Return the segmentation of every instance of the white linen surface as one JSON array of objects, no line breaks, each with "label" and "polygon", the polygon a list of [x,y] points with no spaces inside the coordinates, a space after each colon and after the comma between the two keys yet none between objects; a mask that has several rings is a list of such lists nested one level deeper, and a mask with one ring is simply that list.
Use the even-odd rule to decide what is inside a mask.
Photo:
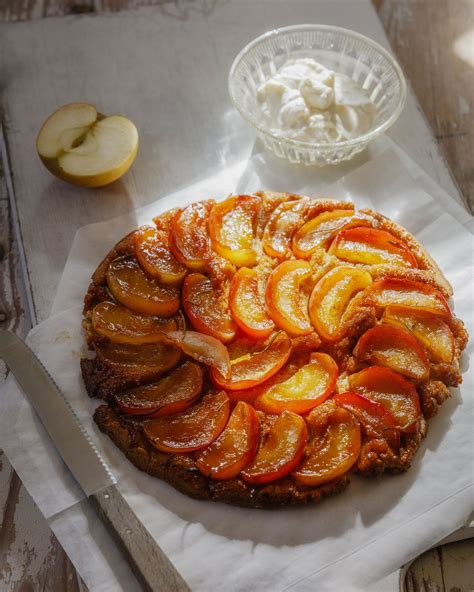
[{"label": "white linen surface", "polygon": [[[156,202],[130,215],[82,228],[76,235],[53,308],[54,315],[31,331],[28,341],[49,369],[110,466],[128,502],[195,591],[281,591],[285,590],[314,591],[385,589],[375,583],[465,523],[472,509],[472,419],[473,371],[467,367],[473,351],[472,341],[463,357],[464,383],[430,423],[428,434],[408,473],[368,480],[354,477],[347,491],[317,506],[271,511],[251,510],[193,500],[179,493],[166,484],[136,470],[95,426],[90,416],[96,403],[87,397],[80,378],[79,359],[84,352],[80,304],[91,273],[105,252],[123,235],[163,210],[202,198],[267,189],[282,190],[355,201],[357,207],[371,207],[400,222],[420,240],[442,268],[455,289],[454,308],[473,336],[473,242],[471,217],[423,173],[408,157],[394,145],[334,183],[322,170],[294,168],[257,149],[243,172],[240,166]],[[9,378],[0,396],[0,444],[91,590],[136,590],[137,584],[58,455],[14,380]]]}]

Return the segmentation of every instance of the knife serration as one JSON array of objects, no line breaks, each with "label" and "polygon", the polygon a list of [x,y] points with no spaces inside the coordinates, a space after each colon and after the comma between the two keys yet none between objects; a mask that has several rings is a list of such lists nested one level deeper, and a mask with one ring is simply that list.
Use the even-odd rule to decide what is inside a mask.
[{"label": "knife serration", "polygon": [[80,422],[70,404],[64,396],[47,370],[28,345],[14,334],[7,331],[0,331],[0,355],[15,377],[20,387],[28,398],[49,434],[62,458],[87,496],[117,482]]}]

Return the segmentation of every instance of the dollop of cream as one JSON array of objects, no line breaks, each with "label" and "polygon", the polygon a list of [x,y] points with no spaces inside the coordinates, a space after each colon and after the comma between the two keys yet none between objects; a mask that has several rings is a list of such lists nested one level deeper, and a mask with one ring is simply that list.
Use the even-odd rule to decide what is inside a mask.
[{"label": "dollop of cream", "polygon": [[263,116],[272,132],[278,135],[308,142],[336,142],[355,138],[369,131],[376,117],[376,107],[365,90],[348,76],[328,69],[311,58],[301,58],[288,61],[268,80],[259,87],[257,93]]}]

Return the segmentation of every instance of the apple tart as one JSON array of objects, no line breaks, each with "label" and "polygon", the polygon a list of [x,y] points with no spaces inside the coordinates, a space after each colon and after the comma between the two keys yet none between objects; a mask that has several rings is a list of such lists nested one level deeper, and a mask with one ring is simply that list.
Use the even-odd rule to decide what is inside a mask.
[{"label": "apple tart", "polygon": [[251,507],[271,507],[315,502],[348,486],[350,473],[370,476],[407,470],[427,430],[427,422],[461,379],[459,360],[468,338],[462,322],[455,317],[448,302],[453,289],[430,256],[408,231],[375,211],[355,209],[353,203],[315,199],[286,193],[260,192],[253,195],[232,196],[223,201],[202,201],[161,214],[149,225],[138,228],[120,241],[97,267],[85,298],[84,325],[91,356],[80,363],[87,394],[105,401],[95,410],[95,422],[138,468],[164,480],[189,496]]}]

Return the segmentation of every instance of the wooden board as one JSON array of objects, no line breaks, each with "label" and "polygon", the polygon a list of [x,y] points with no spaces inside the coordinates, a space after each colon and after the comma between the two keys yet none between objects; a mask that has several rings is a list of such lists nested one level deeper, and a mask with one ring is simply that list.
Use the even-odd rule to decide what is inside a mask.
[{"label": "wooden board", "polygon": [[[391,42],[434,130],[437,140],[454,168],[455,176],[465,196],[472,199],[472,165],[467,155],[472,153],[472,118],[468,114],[474,72],[450,48],[466,27],[466,20],[472,19],[473,5],[464,1],[451,11],[442,0],[373,0]],[[22,311],[29,310],[40,319],[47,315],[57,276],[65,258],[74,228],[92,219],[86,211],[98,201],[75,191],[62,192],[55,184],[52,190],[55,200],[46,199],[43,212],[41,200],[35,200],[42,189],[48,193],[48,186],[38,186],[38,178],[46,180],[47,175],[37,164],[33,151],[20,151],[20,155],[10,152],[16,184],[16,196],[21,203],[16,233],[25,239],[27,291],[20,291],[21,245],[14,246],[11,232],[15,224],[6,196],[5,183],[0,184],[0,240],[4,253],[0,266],[0,328],[7,324],[23,334],[30,322]],[[4,507],[4,517],[0,531],[0,586],[8,581],[11,590],[34,589],[75,590],[81,588],[65,555],[43,520],[23,520],[38,511],[3,457],[3,469],[0,473],[0,507]],[[102,10],[113,12],[146,5],[159,5],[160,18],[166,25],[165,37],[173,30],[188,29],[195,20],[206,19],[222,26],[237,51],[239,33],[243,33],[241,44],[253,36],[248,24],[240,31],[230,25],[231,16],[221,23],[218,12],[223,3],[217,0],[48,0],[0,0],[0,20],[19,21],[68,14],[96,14]],[[410,101],[402,131],[394,136],[428,172],[452,194],[456,191],[428,128],[420,119],[416,102]],[[185,153],[184,158],[192,158],[205,167],[221,163],[232,149],[246,150],[251,144],[251,136],[239,127],[236,121],[229,122],[235,137],[225,144],[216,140],[224,125],[209,130],[209,121],[201,109],[210,108],[199,94],[199,115],[205,126],[182,117],[183,123],[191,123],[192,152]],[[173,134],[173,127],[168,121],[159,131],[154,152],[162,179],[150,178],[162,192],[173,189],[176,181],[181,185],[201,172],[196,167],[182,171],[179,166],[183,158]],[[225,79],[225,60],[232,58],[230,50],[223,52],[215,39],[213,51],[200,56],[199,67],[204,68],[212,86],[218,79],[217,96],[210,105],[226,104]],[[31,96],[21,106],[32,111],[26,121],[7,109],[6,130],[8,143],[19,130],[23,136],[22,147],[35,136],[37,123],[43,115],[37,112],[37,95]],[[115,203],[116,193],[100,192],[98,199],[105,202],[105,218],[132,206],[138,196],[132,180],[124,187],[133,198]],[[414,564],[409,573],[414,575],[410,589],[431,590],[438,580],[432,566],[421,568]],[[346,25],[381,39],[382,31],[372,15],[364,21],[364,12],[353,17],[349,10]],[[1,71],[2,81],[17,84],[23,75],[14,70],[22,62],[17,60],[14,68]],[[48,229],[65,220],[66,224],[58,247],[56,238],[48,245]],[[57,103],[61,102],[54,77],[36,87],[42,94],[47,86]],[[271,26],[271,18],[261,9],[254,27],[257,33]],[[31,81],[38,83],[44,76],[44,53],[34,57],[38,74]],[[46,257],[54,261],[53,270],[45,269],[43,264],[35,274],[34,266]],[[54,21],[65,37],[73,21]],[[29,41],[33,36],[28,25],[20,32],[17,40]],[[160,85],[169,81],[157,77],[147,82],[155,85],[153,95],[159,94]],[[74,71],[83,79],[74,87],[83,89],[90,73]],[[146,18],[147,12],[127,13],[127,20]],[[50,220],[49,216],[64,199],[69,204]],[[195,140],[203,129],[205,153],[195,158],[203,146]],[[138,109],[141,105],[135,95],[123,104]],[[68,50],[67,62],[72,63],[78,57]],[[40,100],[45,116],[52,108]],[[37,258],[33,256],[38,244],[44,249]],[[79,213],[79,220],[67,220],[71,213]],[[185,97],[177,108],[190,107]],[[106,86],[114,80],[108,73],[104,80]],[[173,154],[167,154],[161,147],[170,145]],[[37,228],[40,221],[46,221],[47,229]],[[5,54],[7,46],[0,41],[0,50]],[[38,561],[28,561],[31,554],[35,554]],[[120,72],[114,72],[115,79],[120,79]],[[430,67],[435,60],[440,68]],[[32,204],[38,208],[35,214],[31,209]],[[254,3],[247,2],[247,12]],[[15,92],[22,93],[21,83]],[[449,572],[443,565],[442,575]],[[32,298],[28,304],[28,289]],[[29,198],[24,201],[25,189]]]},{"label": "wooden board", "polygon": [[[197,0],[191,4],[185,1],[122,13],[120,17],[84,16],[65,19],[62,26],[53,18],[3,28],[0,37],[1,49],[4,57],[1,77],[4,83],[4,125],[13,172],[19,219],[32,295],[32,317],[41,320],[48,316],[53,296],[76,229],[87,223],[107,219],[149,202],[249,154],[255,135],[230,105],[226,82],[229,67],[235,55],[245,43],[263,31],[285,24],[297,23],[303,19],[324,22],[334,22],[336,13],[339,24],[359,30],[387,45],[380,22],[367,0],[328,0],[314,4],[309,0],[241,0],[229,3],[222,0]],[[34,152],[34,140],[40,124],[56,106],[82,98],[96,103],[102,112],[128,114],[136,123],[141,135],[141,148],[133,169],[122,181],[101,190],[82,190],[66,185],[47,174]],[[411,94],[404,112],[391,135],[431,175],[454,196],[457,192],[431,133]]]},{"label": "wooden board", "polygon": [[472,592],[474,588],[474,543],[472,539],[445,544],[430,550],[420,556],[411,566],[405,577],[405,592]]},{"label": "wooden board", "polygon": [[[390,43],[408,78],[432,129],[435,138],[448,163],[453,178],[470,210],[474,211],[474,177],[472,173],[472,164],[467,156],[474,153],[474,119],[471,114],[472,108],[472,89],[474,85],[474,74],[472,50],[473,39],[472,30],[468,25],[474,23],[474,3],[469,1],[423,0],[372,0]],[[169,0],[0,0],[0,21],[11,22],[63,15],[123,11],[151,5],[172,4]]]},{"label": "wooden board", "polygon": [[373,0],[388,37],[400,63],[409,80],[441,150],[449,165],[455,182],[471,212],[474,213],[474,177],[473,173],[474,133],[473,101],[474,73],[474,2],[457,0]]}]

